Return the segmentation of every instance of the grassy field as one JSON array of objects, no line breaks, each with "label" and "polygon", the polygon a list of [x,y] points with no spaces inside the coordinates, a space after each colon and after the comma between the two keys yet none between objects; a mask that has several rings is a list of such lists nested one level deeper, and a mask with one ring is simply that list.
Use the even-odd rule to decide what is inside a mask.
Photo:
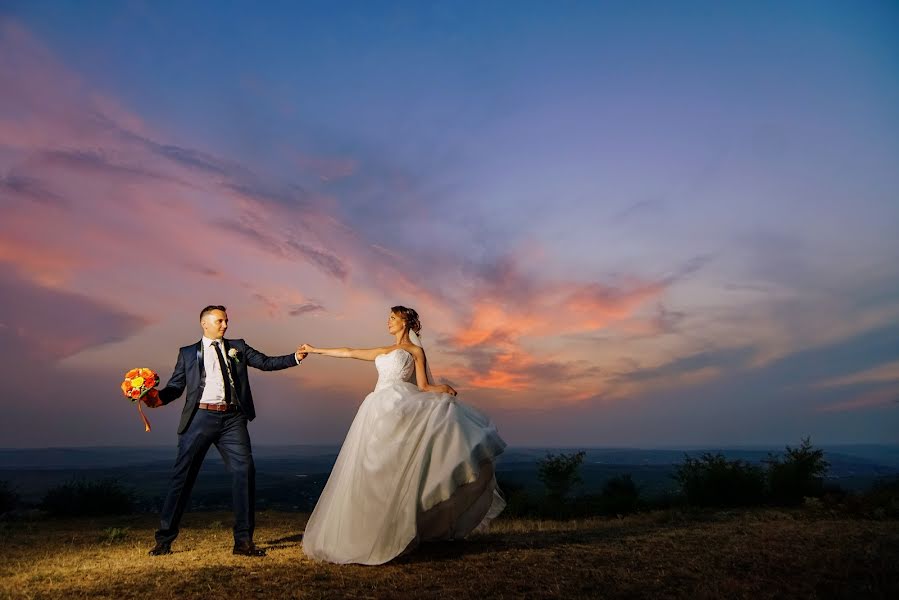
[{"label": "grassy field", "polygon": [[323,565],[307,560],[300,549],[305,515],[264,511],[258,515],[257,544],[268,549],[268,557],[253,559],[231,555],[230,513],[189,513],[172,556],[147,557],[156,523],[153,515],[114,518],[65,520],[34,519],[0,523],[0,597],[7,598],[300,598],[490,598],[581,597],[712,598],[899,598],[899,521],[875,521],[854,519],[821,512],[761,510],[690,515],[674,512],[659,512],[624,518],[557,522],[499,518],[490,532],[462,542],[425,545],[409,556],[381,567]]}]

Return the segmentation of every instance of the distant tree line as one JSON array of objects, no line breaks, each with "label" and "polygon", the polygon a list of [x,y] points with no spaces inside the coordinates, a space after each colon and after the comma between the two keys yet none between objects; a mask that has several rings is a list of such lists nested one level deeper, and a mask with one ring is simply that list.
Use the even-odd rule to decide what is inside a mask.
[{"label": "distant tree line", "polygon": [[[115,479],[87,480],[76,479],[52,488],[45,493],[41,501],[35,508],[49,515],[62,517],[71,516],[94,516],[131,514],[138,506],[135,493]],[[6,515],[22,507],[20,497],[6,481],[0,481],[0,515]]]},{"label": "distant tree line", "polygon": [[[797,447],[786,446],[784,454],[771,454],[759,464],[727,458],[722,453],[704,453],[695,458],[687,454],[675,470],[676,493],[665,497],[646,498],[629,473],[606,479],[598,493],[575,494],[582,480],[580,472],[586,452],[548,454],[537,462],[537,476],[543,487],[542,493],[534,493],[500,479],[500,487],[506,492],[508,516],[563,519],[602,515],[623,515],[637,511],[677,507],[694,508],[727,508],[734,507],[819,505],[873,518],[899,518],[899,478],[880,480],[864,493],[850,494],[836,487],[824,485],[829,466],[822,449],[814,448],[808,437]],[[67,517],[127,514],[153,508],[145,502],[140,502],[133,490],[114,479],[103,479],[95,481],[74,480],[49,489],[36,508],[48,515]],[[22,506],[20,497],[7,481],[0,481],[0,516],[6,518]]]},{"label": "distant tree line", "polygon": [[787,447],[784,455],[770,454],[761,467],[741,460],[728,460],[721,454],[704,453],[697,460],[687,456],[676,472],[675,477],[688,504],[696,506],[715,506],[719,507],[750,506],[765,504],[792,506],[802,504],[805,498],[820,498],[824,493],[824,479],[829,467],[822,450],[813,447],[809,438],[804,438],[798,448]]},{"label": "distant tree line", "polygon": [[574,495],[573,491],[581,481],[580,468],[586,455],[584,451],[572,453],[548,454],[537,462],[538,476],[544,487],[542,495],[530,494],[520,486],[508,485],[508,511],[511,515],[544,518],[572,518],[599,515],[621,515],[641,510],[676,507],[713,508],[768,506],[798,506],[804,503],[825,501],[829,504],[863,514],[881,517],[899,517],[899,479],[878,481],[867,493],[852,496],[836,487],[825,487],[825,479],[829,466],[822,449],[813,447],[810,438],[804,438],[798,447],[787,446],[783,454],[770,454],[760,465],[737,459],[727,459],[722,453],[704,453],[695,458],[686,453],[683,462],[677,466],[673,477],[677,485],[677,493],[669,497],[645,498],[629,474],[616,476],[605,481],[599,493]]}]

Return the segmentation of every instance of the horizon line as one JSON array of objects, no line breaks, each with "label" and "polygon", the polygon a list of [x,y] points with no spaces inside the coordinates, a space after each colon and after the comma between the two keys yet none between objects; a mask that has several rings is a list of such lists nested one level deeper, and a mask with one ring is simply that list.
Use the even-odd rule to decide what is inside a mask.
[{"label": "horizon line", "polygon": [[[695,449],[746,449],[767,448],[787,446],[793,447],[799,444],[783,443],[773,443],[722,444],[718,443],[680,444],[672,444],[653,446],[585,445],[556,445],[544,444],[526,445],[512,444],[506,445],[508,449],[583,450],[672,450]],[[129,449],[142,450],[171,449],[176,447],[172,444],[160,444],[156,445],[96,445],[74,446],[40,446],[0,447],[0,452],[15,451],[59,450],[98,450]],[[828,442],[824,443],[812,443],[816,447],[894,447],[899,449],[899,442]],[[288,448],[292,447],[301,448],[332,447],[339,448],[343,443],[320,443],[298,444],[280,443],[282,444],[254,444],[254,448],[258,449],[267,448]]]}]

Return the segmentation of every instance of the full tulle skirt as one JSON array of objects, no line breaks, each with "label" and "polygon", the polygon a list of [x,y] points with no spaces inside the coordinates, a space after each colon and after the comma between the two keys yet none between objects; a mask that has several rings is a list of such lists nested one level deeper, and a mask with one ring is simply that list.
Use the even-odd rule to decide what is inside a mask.
[{"label": "full tulle skirt", "polygon": [[337,563],[382,564],[415,547],[420,541],[463,538],[476,529],[484,527],[506,506],[497,488],[494,472],[494,459],[506,447],[493,424],[484,414],[446,394],[420,391],[414,384],[402,382],[385,386],[369,394],[363,402],[351,426],[323,492],[305,528],[303,546],[305,554],[313,559]]}]

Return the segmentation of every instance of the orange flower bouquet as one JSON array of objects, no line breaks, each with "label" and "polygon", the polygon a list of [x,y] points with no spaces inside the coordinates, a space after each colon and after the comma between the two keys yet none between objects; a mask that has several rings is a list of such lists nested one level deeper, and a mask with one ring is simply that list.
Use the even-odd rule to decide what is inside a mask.
[{"label": "orange flower bouquet", "polygon": [[149,432],[151,429],[149,422],[143,413],[141,407],[141,401],[146,402],[148,406],[155,407],[160,405],[158,392],[154,387],[159,384],[160,378],[152,369],[143,368],[130,369],[125,375],[124,380],[121,385],[121,389],[126,398],[134,402],[138,402],[138,410],[145,426],[145,431]]}]

